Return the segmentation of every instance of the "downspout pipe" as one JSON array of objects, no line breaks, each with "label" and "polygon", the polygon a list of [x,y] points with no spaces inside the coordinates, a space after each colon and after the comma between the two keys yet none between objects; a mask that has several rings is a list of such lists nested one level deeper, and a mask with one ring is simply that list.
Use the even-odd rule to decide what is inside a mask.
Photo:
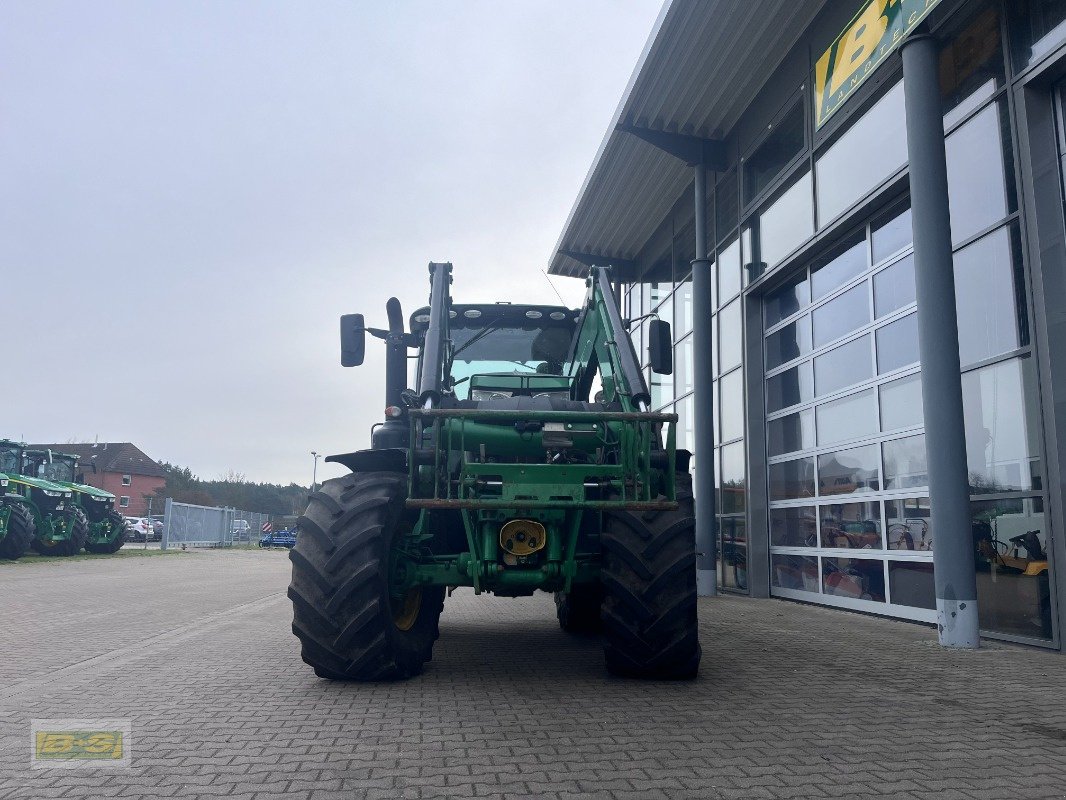
[{"label": "downspout pipe", "polygon": [[919,343],[932,529],[935,535],[933,560],[939,642],[945,647],[973,649],[979,647],[979,625],[963,405],[942,104],[938,76],[938,47],[934,37],[922,32],[907,39],[902,46]]}]

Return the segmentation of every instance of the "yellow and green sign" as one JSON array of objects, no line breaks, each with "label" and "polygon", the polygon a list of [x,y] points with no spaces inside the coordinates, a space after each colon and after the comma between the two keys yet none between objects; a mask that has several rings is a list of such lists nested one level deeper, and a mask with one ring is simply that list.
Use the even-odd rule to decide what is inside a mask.
[{"label": "yellow and green sign", "polygon": [[817,61],[815,68],[815,126],[820,128],[876,68],[930,12],[941,0],[868,0],[853,20]]}]

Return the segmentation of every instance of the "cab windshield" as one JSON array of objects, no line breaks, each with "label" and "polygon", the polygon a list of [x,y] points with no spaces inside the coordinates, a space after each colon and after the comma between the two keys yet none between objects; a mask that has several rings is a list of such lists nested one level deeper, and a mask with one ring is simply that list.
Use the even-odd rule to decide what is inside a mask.
[{"label": "cab windshield", "polygon": [[456,398],[467,399],[470,389],[470,379],[473,375],[496,373],[537,373],[555,375],[562,373],[573,335],[572,323],[548,325],[538,324],[523,325],[490,323],[480,326],[456,326],[454,320],[450,329],[452,348],[451,374]]},{"label": "cab windshield", "polygon": [[20,473],[19,456],[19,448],[10,445],[6,446],[0,446],[0,472],[8,474],[16,475]]},{"label": "cab windshield", "polygon": [[37,470],[38,477],[54,482],[74,482],[74,466],[73,462],[53,456],[51,464],[44,458]]}]

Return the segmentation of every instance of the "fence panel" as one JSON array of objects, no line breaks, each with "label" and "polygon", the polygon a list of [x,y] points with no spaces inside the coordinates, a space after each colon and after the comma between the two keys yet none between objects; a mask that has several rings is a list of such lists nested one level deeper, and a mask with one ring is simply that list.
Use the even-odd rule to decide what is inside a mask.
[{"label": "fence panel", "polygon": [[270,521],[269,515],[230,508],[202,506],[176,502],[166,499],[163,535],[161,548],[165,550],[171,547],[231,547],[236,545],[257,543],[264,525]]}]

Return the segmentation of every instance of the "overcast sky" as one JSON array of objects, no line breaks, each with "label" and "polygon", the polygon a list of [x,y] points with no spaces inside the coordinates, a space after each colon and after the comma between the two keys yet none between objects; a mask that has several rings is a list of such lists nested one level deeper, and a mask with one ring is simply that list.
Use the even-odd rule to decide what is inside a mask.
[{"label": "overcast sky", "polygon": [[[370,324],[384,323],[384,300],[396,293],[408,313],[428,299],[427,262],[451,260],[457,268],[453,293],[459,302],[500,300],[558,302],[542,271],[659,10],[660,0],[345,2],[24,2],[0,3],[0,298],[5,335],[0,435],[32,441],[133,441],[155,459],[186,465],[206,479],[235,469],[253,480],[310,483],[312,449],[329,454],[368,446],[370,425],[382,417],[383,349],[370,339],[366,366],[351,371],[339,367],[338,315],[364,311]],[[577,304],[584,290],[579,281],[555,278],[568,303]],[[343,470],[320,466],[319,479]]]}]

